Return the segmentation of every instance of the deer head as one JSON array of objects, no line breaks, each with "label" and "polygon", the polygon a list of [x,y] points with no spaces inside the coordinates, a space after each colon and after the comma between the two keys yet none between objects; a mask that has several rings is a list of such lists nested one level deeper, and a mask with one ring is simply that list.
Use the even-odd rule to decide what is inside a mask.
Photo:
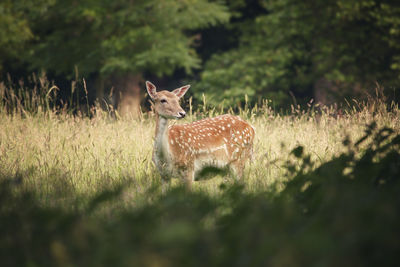
[{"label": "deer head", "polygon": [[179,103],[180,98],[184,96],[184,95],[190,87],[190,85],[186,85],[176,89],[171,92],[165,90],[157,92],[155,85],[148,81],[146,81],[146,88],[148,93],[154,104],[154,109],[157,114],[162,117],[169,119],[181,119],[185,117],[186,113],[182,108]]}]

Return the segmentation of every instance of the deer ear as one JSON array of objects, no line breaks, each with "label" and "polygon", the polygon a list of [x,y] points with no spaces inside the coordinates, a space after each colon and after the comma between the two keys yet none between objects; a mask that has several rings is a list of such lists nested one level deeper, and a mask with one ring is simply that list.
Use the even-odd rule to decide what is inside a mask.
[{"label": "deer ear", "polygon": [[180,98],[184,96],[183,95],[187,92],[190,87],[190,85],[187,85],[183,86],[172,91],[172,92]]},{"label": "deer ear", "polygon": [[149,95],[152,99],[155,99],[157,95],[156,88],[156,86],[150,82],[148,81],[146,81],[146,88]]}]

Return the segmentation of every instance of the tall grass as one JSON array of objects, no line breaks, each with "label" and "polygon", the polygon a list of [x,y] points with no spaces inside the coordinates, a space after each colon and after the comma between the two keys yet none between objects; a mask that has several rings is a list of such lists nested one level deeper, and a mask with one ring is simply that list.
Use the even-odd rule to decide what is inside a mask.
[{"label": "tall grass", "polygon": [[[77,196],[91,196],[100,190],[117,187],[121,185],[130,185],[125,194],[127,199],[134,199],[142,197],[144,193],[160,184],[161,178],[151,162],[155,124],[154,117],[149,113],[145,113],[137,120],[110,115],[116,111],[100,109],[99,105],[91,107],[83,105],[86,112],[74,112],[72,108],[75,101],[72,97],[68,103],[57,102],[58,88],[43,77],[31,79],[34,85],[33,90],[29,90],[22,84],[12,87],[0,83],[0,177],[22,177],[21,182],[26,189],[34,189],[43,203],[50,205],[58,201],[69,201],[66,197],[72,193]],[[235,109],[238,114],[249,121],[256,128],[256,137],[254,145],[254,158],[245,171],[245,190],[252,192],[269,190],[276,187],[282,188],[287,173],[288,156],[294,147],[302,145],[311,156],[312,160],[321,164],[343,152],[342,139],[356,140],[362,136],[365,125],[376,121],[379,127],[386,126],[400,131],[399,107],[393,103],[389,105],[383,101],[382,96],[378,96],[361,103],[351,99],[348,105],[341,108],[314,105],[311,100],[307,107],[294,106],[285,114],[275,111],[271,106],[271,101],[265,100],[261,106],[248,107],[247,103],[244,107]],[[234,110],[221,107],[209,107],[205,98],[203,104],[193,108],[189,99],[189,116],[182,122],[190,122],[203,117],[218,115],[226,111],[233,114]],[[232,180],[228,177],[216,177],[195,183],[194,190],[204,191],[212,195],[219,194],[219,184]],[[76,83],[71,86],[73,94],[79,90],[88,92],[83,88],[77,88]],[[171,184],[179,183],[178,179],[173,179]]]},{"label": "tall grass", "polygon": [[291,153],[296,160],[287,164],[289,180],[283,190],[251,191],[245,190],[246,184],[221,185],[219,196],[213,197],[206,189],[199,192],[188,191],[181,187],[173,188],[160,195],[148,190],[146,198],[120,209],[127,203],[122,184],[112,189],[103,189],[94,196],[85,198],[85,203],[74,201],[71,209],[65,209],[63,205],[45,205],[36,197],[34,187],[23,189],[15,177],[4,177],[0,184],[0,260],[4,266],[223,266],[398,266],[400,207],[400,135],[388,127],[378,128],[375,122],[366,127],[364,135],[354,143],[345,138],[346,151],[322,164],[312,160],[302,146],[297,146]]},{"label": "tall grass", "polygon": [[[41,76],[31,91],[22,83],[17,86],[0,85],[0,262],[6,266],[280,266],[398,266],[400,187],[400,134],[399,108],[395,103],[388,104],[379,90],[365,102],[350,100],[346,106],[317,106],[310,101],[306,107],[295,105],[286,113],[275,111],[267,99],[260,106],[228,108],[208,106],[206,98],[198,107],[192,107],[190,98],[186,122],[227,112],[235,112],[252,123],[256,129],[254,160],[246,167],[244,183],[236,184],[228,177],[217,176],[213,178],[196,182],[191,192],[182,189],[177,179],[172,179],[170,190],[161,191],[159,175],[151,161],[155,122],[152,113],[145,113],[136,120],[120,116],[111,108],[104,110],[97,105],[89,107],[84,82],[71,84],[71,98],[63,104],[57,98],[58,89]],[[77,106],[78,94],[86,96],[81,107]]]}]

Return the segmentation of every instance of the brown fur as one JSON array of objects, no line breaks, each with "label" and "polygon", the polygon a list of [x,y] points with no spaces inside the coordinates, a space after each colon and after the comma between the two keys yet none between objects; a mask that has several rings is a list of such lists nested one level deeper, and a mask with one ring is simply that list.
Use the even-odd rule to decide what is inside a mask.
[{"label": "brown fur", "polygon": [[179,98],[182,97],[189,88],[189,86],[185,86],[177,89],[172,92],[165,91],[157,92],[155,86],[148,82],[146,84],[148,92],[154,102],[154,108],[157,115],[156,137],[153,158],[155,164],[163,175],[172,175],[177,174],[185,178],[189,187],[194,178],[196,172],[207,166],[211,166],[222,168],[226,166],[231,168],[238,177],[242,177],[245,164],[249,157],[251,156],[255,132],[251,125],[239,117],[227,114],[211,118],[204,119],[191,123],[170,126],[167,128],[168,119],[173,118],[178,119],[184,117],[185,113],[179,104]]}]

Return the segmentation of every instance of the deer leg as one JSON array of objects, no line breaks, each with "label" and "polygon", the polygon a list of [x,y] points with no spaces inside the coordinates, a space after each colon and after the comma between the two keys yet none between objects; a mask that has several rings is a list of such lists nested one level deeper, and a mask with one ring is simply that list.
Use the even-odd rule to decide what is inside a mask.
[{"label": "deer leg", "polygon": [[158,166],[157,165],[161,179],[161,189],[163,194],[170,188],[171,182],[171,174],[164,170],[166,169]]},{"label": "deer leg", "polygon": [[161,179],[161,188],[162,194],[165,194],[171,186],[171,180],[169,179]]},{"label": "deer leg", "polygon": [[188,190],[191,190],[192,182],[194,181],[194,177],[195,171],[194,173],[194,168],[188,168],[185,173],[185,185]]},{"label": "deer leg", "polygon": [[237,160],[237,161],[231,163],[231,168],[234,178],[238,181],[243,181],[243,173],[244,165],[242,161],[241,160]]}]

